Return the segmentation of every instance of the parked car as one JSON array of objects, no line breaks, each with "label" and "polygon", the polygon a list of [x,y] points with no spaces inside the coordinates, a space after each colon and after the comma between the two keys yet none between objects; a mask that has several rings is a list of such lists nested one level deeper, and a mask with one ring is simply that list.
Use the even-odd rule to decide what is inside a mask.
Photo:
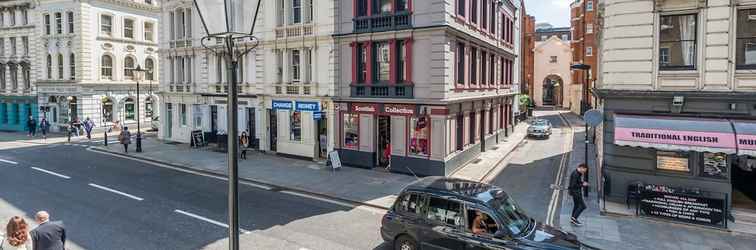
[{"label": "parked car", "polygon": [[159,117],[160,116],[153,116],[150,124],[151,126],[151,130],[156,131],[158,131],[160,126]]},{"label": "parked car", "polygon": [[[441,177],[427,177],[409,184],[401,193],[393,206],[382,219],[381,235],[384,240],[393,244],[393,249],[402,250],[429,249],[547,249],[551,250],[574,249],[591,249],[578,241],[575,235],[543,224],[529,217],[516,205],[514,200],[500,188],[492,185],[460,179]],[[486,229],[481,232],[481,226],[473,227],[474,222],[484,223]]]},{"label": "parked car", "polygon": [[552,133],[551,128],[552,128],[551,124],[548,120],[542,119],[537,119],[533,121],[532,121],[527,130],[527,134],[529,137],[548,138],[551,134]]}]

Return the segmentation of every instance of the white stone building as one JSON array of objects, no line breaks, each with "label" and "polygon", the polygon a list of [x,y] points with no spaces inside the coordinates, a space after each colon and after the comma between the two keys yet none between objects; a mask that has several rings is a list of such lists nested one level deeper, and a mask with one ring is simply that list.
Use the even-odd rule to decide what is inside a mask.
[{"label": "white stone building", "polygon": [[[251,147],[267,151],[311,159],[320,159],[325,157],[323,153],[333,148],[333,111],[331,99],[334,95],[334,78],[333,13],[334,1],[324,1],[314,6],[311,0],[286,0],[266,2],[262,5],[255,32],[260,42],[258,47],[239,60],[239,132],[246,132],[251,135]],[[160,139],[189,143],[192,130],[202,130],[207,141],[216,143],[219,134],[225,134],[227,130],[227,110],[228,71],[225,57],[208,51],[200,44],[204,31],[198,15],[191,1],[163,1],[161,17],[165,24],[161,31],[164,39],[160,42],[160,52],[165,64],[161,72],[162,113]],[[236,14],[238,21],[251,22],[256,1],[246,1]],[[251,45],[245,42],[236,46],[241,49]],[[325,145],[321,146],[321,132],[326,140]]]},{"label": "white stone building", "polygon": [[[158,17],[160,8],[158,1],[148,0],[99,0],[81,1],[43,0],[38,2],[31,17],[35,25],[34,38],[36,46],[33,55],[34,73],[37,77],[36,85],[39,105],[50,109],[43,114],[51,121],[54,130],[74,119],[91,118],[97,128],[135,125],[138,113],[143,124],[148,124],[151,117],[156,116],[158,100],[157,70],[159,70],[158,55]],[[136,81],[133,70],[138,67],[154,71],[140,80],[140,105],[137,113]]]},{"label": "white stone building", "polygon": [[[735,210],[745,207],[756,207],[756,202],[743,194],[753,191],[753,173],[756,169],[756,122],[756,58],[756,0],[654,0],[640,1],[606,0],[599,2],[601,15],[599,79],[595,91],[604,114],[604,122],[598,133],[599,163],[610,181],[603,187],[610,201],[624,202],[629,185],[636,182],[699,191],[708,198],[724,200],[723,204]],[[710,222],[716,226],[724,226],[722,219]]]},{"label": "white stone building", "polygon": [[34,1],[24,0],[0,2],[0,130],[7,131],[20,131],[25,130],[28,116],[37,117],[38,111],[36,92],[33,84],[37,75],[33,67],[38,68],[40,64],[33,63],[33,57],[37,44],[34,38],[35,30],[35,24],[33,16]]}]

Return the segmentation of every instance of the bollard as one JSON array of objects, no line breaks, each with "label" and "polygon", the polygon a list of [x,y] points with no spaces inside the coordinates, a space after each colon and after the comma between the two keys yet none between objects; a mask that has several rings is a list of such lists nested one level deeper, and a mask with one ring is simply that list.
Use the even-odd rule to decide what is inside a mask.
[{"label": "bollard", "polygon": [[104,133],[104,146],[108,146],[108,135],[106,130]]}]

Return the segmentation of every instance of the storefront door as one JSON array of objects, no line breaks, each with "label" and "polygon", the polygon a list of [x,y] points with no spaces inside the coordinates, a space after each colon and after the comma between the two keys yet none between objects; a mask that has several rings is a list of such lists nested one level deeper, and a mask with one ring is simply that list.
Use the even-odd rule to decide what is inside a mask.
[{"label": "storefront door", "polygon": [[173,115],[172,117],[173,111],[173,107],[172,103],[166,103],[166,114],[164,118],[165,120],[165,134],[164,134],[166,138],[171,138],[172,136],[172,121]]},{"label": "storefront door", "polygon": [[268,109],[269,115],[269,125],[270,123],[269,129],[270,147],[270,151],[274,151],[273,152],[277,151],[277,111],[275,110]]},{"label": "storefront door", "polygon": [[376,148],[378,149],[376,153],[378,161],[378,166],[384,167],[388,167],[390,160],[390,152],[386,153],[386,148],[388,148],[390,144],[391,132],[390,130],[391,126],[390,120],[390,116],[378,116],[377,125],[377,142],[378,144]]},{"label": "storefront door", "polygon": [[733,192],[732,197],[732,207],[736,210],[743,210],[752,213],[756,213],[756,157],[742,155],[737,157],[733,160],[732,171],[732,188]]},{"label": "storefront door", "polygon": [[218,106],[216,105],[211,105],[210,108],[211,123],[210,124],[210,135],[208,139],[209,142],[217,142],[218,124]]},{"label": "storefront door", "polygon": [[320,117],[322,118],[317,120],[317,132],[318,130],[316,141],[318,141],[317,148],[318,155],[319,159],[326,159],[327,157],[327,144],[328,146],[327,137],[327,123],[325,117]]},{"label": "storefront door", "polygon": [[259,149],[259,141],[256,137],[256,126],[255,109],[253,108],[247,108],[247,132],[250,139],[250,147],[254,149]]}]

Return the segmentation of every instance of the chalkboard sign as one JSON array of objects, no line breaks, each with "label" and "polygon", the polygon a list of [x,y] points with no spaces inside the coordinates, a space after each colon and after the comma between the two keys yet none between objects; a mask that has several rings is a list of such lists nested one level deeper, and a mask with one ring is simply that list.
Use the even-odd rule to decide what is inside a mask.
[{"label": "chalkboard sign", "polygon": [[709,198],[691,195],[674,193],[662,192],[651,190],[643,190],[641,194],[641,200],[639,206],[641,215],[656,217],[678,221],[688,223],[720,227],[726,227],[725,221],[726,205],[724,199]]},{"label": "chalkboard sign", "polygon": [[206,145],[206,144],[203,132],[200,130],[195,130],[191,132],[191,141],[193,146],[196,147],[202,147]]},{"label": "chalkboard sign", "polygon": [[336,170],[342,167],[342,165],[337,151],[333,150],[335,151],[328,152],[330,153],[328,154],[330,159],[332,168],[335,170]]}]

